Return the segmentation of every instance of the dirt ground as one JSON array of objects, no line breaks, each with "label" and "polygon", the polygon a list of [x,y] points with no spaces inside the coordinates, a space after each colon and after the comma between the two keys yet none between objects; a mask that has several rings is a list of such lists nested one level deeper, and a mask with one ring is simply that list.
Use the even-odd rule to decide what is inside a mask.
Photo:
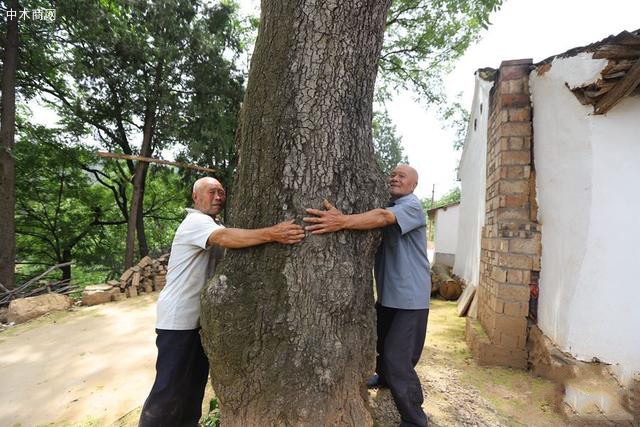
[{"label": "dirt ground", "polygon": [[[152,384],[154,375],[155,347],[154,343],[155,295],[146,296],[47,316],[25,324],[10,328],[0,333],[0,426],[108,426],[127,427],[136,425],[140,408]],[[552,409],[557,390],[551,382],[535,378],[528,373],[508,369],[476,367],[464,342],[464,319],[455,316],[455,302],[432,301],[425,351],[418,367],[426,397],[424,406],[433,426],[556,426],[565,424]],[[390,426],[397,423],[397,413],[387,390],[369,392],[377,426]],[[203,407],[213,393],[209,388]]]},{"label": "dirt ground", "polygon": [[51,314],[27,323],[10,328],[0,333],[0,426],[32,426],[53,423],[57,425],[109,425],[122,416],[140,406],[149,391],[154,378],[155,346],[154,340],[155,294],[118,302]]},{"label": "dirt ground", "polygon": [[[424,409],[429,417],[431,426],[558,426],[569,425],[552,409],[558,400],[558,389],[554,383],[533,376],[527,372],[505,368],[493,368],[477,367],[464,340],[465,319],[457,317],[455,303],[432,299],[425,349],[417,368],[422,384],[425,397]],[[396,426],[399,419],[388,390],[370,392],[370,398],[378,426]]]}]

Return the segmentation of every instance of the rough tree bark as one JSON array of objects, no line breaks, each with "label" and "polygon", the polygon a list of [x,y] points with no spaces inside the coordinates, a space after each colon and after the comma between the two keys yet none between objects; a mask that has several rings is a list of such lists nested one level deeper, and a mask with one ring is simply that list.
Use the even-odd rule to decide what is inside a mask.
[{"label": "rough tree bark", "polygon": [[[4,46],[4,55],[2,67],[0,126],[0,259],[0,281],[5,287],[10,289],[15,286],[15,163],[12,152],[15,138],[15,96],[17,60],[19,39],[18,16],[11,18],[7,18],[7,31]],[[17,0],[9,0],[6,9],[15,11],[20,14]]]},{"label": "rough tree bark", "polygon": [[[220,402],[223,426],[309,425],[365,426],[373,423],[366,404],[365,378],[373,372],[375,342],[372,285],[372,261],[380,234],[369,232],[342,232],[324,236],[310,236],[297,246],[271,244],[243,250],[228,250],[225,262],[203,292],[202,307],[203,344],[210,360],[213,385]],[[305,207],[321,208],[325,197],[346,213],[360,212],[385,205],[386,197],[385,182],[374,158],[371,131],[373,91],[389,0],[341,1],[262,1],[261,27],[257,38],[237,139],[239,154],[238,172],[230,214],[233,226],[248,228],[261,227],[290,218],[302,219]]]}]

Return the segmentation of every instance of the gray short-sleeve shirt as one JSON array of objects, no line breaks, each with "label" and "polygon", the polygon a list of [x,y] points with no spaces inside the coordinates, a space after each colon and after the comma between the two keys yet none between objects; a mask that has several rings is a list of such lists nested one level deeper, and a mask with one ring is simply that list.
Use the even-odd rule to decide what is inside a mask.
[{"label": "gray short-sleeve shirt", "polygon": [[431,284],[427,254],[426,219],[419,200],[412,192],[395,200],[387,209],[394,213],[397,222],[383,228],[383,239],[376,254],[375,273],[378,303],[386,307],[404,309],[424,309],[429,308],[429,303]]}]

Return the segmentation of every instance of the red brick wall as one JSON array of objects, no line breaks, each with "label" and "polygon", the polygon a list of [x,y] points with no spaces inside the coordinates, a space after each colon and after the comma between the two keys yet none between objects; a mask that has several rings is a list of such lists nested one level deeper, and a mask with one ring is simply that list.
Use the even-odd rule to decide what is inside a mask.
[{"label": "red brick wall", "polygon": [[495,84],[491,94],[491,107],[488,126],[486,197],[486,217],[481,240],[480,283],[478,293],[478,318],[490,342],[489,347],[494,364],[525,368],[527,359],[526,346],[528,324],[530,285],[535,279],[540,268],[540,228],[535,222],[535,179],[532,169],[532,114],[528,82],[531,60],[503,61],[497,74]]}]

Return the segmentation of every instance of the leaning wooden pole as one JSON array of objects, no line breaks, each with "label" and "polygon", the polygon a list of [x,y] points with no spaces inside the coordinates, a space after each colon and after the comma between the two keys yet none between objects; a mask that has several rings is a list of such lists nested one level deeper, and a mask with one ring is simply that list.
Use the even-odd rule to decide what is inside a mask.
[{"label": "leaning wooden pole", "polygon": [[182,168],[190,169],[208,173],[217,173],[218,170],[210,168],[202,167],[194,164],[190,164],[148,157],[107,152],[98,152],[97,154],[99,157],[126,160],[142,161],[143,162],[160,164]]}]

